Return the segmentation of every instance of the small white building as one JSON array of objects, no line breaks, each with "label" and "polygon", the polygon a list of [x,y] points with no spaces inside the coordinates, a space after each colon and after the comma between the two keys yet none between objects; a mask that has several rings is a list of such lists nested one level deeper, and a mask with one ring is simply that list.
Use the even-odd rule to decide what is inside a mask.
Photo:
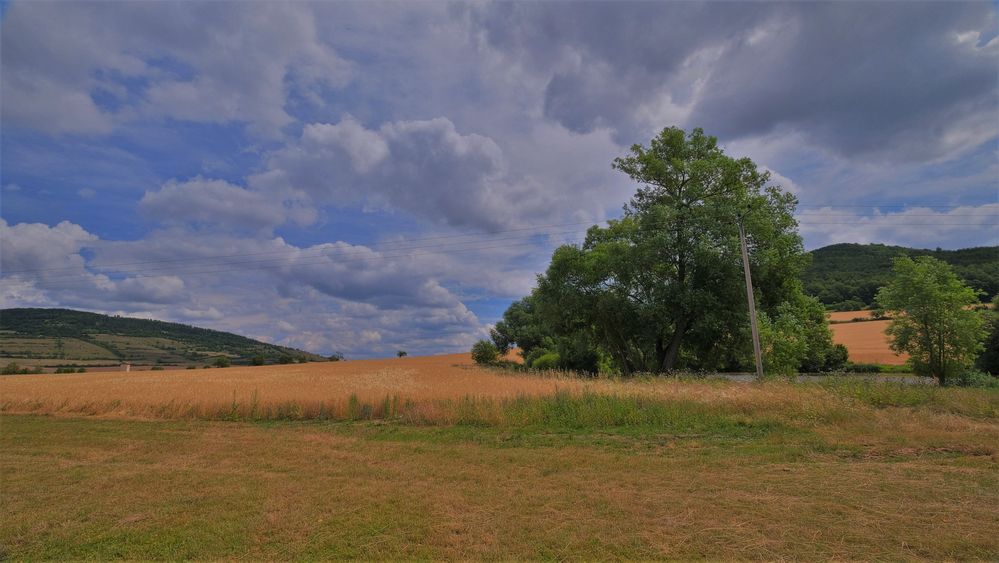
[{"label": "small white building", "polygon": [[129,372],[131,368],[131,364],[124,361],[121,365],[122,371]]}]

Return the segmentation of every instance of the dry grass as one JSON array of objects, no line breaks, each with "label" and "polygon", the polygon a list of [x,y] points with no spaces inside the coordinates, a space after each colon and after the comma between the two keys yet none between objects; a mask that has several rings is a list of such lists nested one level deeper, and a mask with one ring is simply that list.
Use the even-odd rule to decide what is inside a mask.
[{"label": "dry grass", "polygon": [[[3,500],[0,504],[0,558],[23,559],[652,559],[996,559],[999,551],[999,391],[897,385],[833,377],[822,384],[750,383],[666,379],[582,381],[476,369],[465,355],[375,361],[163,372],[0,377],[0,470]],[[274,419],[279,421],[134,420],[127,417]],[[290,421],[299,418],[351,419],[355,422]],[[63,414],[58,417],[14,415],[14,411]],[[326,404],[325,415],[310,410]]]},{"label": "dry grass", "polygon": [[635,438],[592,431],[584,434],[516,433],[479,427],[443,429],[363,424],[255,424],[212,422],[156,422],[4,416],[0,452],[5,498],[0,514],[0,546],[13,559],[250,559],[678,559],[994,559],[999,553],[999,474],[995,449],[996,425],[945,415],[859,408],[838,424],[815,424],[821,434],[787,431],[732,442],[707,434],[658,434]]}]

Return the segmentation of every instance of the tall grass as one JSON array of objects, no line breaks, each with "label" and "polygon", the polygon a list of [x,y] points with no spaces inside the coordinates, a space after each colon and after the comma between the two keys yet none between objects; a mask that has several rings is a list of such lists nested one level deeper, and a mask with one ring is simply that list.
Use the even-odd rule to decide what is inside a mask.
[{"label": "tall grass", "polygon": [[651,429],[678,433],[705,432],[731,433],[766,429],[778,424],[771,419],[750,416],[722,405],[713,405],[685,399],[649,397],[637,394],[618,394],[559,390],[551,395],[522,395],[510,398],[499,398],[466,396],[458,399],[411,400],[389,395],[378,401],[364,401],[353,395],[342,401],[302,401],[264,402],[256,392],[249,401],[241,401],[234,397],[227,405],[170,401],[161,405],[127,404],[120,401],[95,401],[82,403],[30,401],[16,403],[2,402],[0,408],[3,412],[137,417],[142,418],[224,420],[235,421],[321,420],[334,421],[396,421],[404,424],[426,426],[449,426],[458,425],[561,429],[628,428]]},{"label": "tall grass", "polygon": [[850,377],[829,377],[821,379],[817,384],[836,395],[859,403],[877,408],[897,407],[910,408],[924,408],[931,411],[979,417],[999,418],[999,391],[942,387],[931,385],[916,385],[899,382]]}]

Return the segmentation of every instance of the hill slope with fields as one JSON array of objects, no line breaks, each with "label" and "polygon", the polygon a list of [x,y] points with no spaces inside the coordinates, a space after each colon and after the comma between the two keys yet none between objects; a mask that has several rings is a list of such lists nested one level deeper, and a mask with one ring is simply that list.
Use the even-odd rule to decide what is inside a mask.
[{"label": "hill slope with fields", "polygon": [[811,251],[812,262],[803,275],[805,290],[831,309],[842,311],[855,310],[874,306],[874,297],[878,289],[890,279],[892,259],[903,254],[912,257],[931,256],[950,264],[958,275],[969,285],[984,292],[983,302],[989,300],[999,292],[999,246],[970,248],[957,250],[927,250],[877,244],[836,244]]},{"label": "hill slope with fields", "polygon": [[0,310],[0,363],[6,359],[31,360],[23,363],[35,365],[56,365],[74,363],[94,365],[109,364],[125,361],[137,364],[186,366],[208,364],[221,356],[236,364],[249,364],[255,356],[269,363],[289,363],[293,361],[325,361],[322,356],[295,349],[269,344],[231,333],[161,321],[105,315],[66,309],[17,308]]}]

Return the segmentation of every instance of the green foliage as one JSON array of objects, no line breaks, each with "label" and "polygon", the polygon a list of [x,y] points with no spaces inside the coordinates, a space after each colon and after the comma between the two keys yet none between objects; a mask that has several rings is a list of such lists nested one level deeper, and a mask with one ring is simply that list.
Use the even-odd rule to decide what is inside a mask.
[{"label": "green foliage", "polygon": [[554,352],[547,352],[534,359],[530,366],[531,368],[539,370],[550,370],[557,369],[560,365],[560,357],[558,353]]},{"label": "green foliage", "polygon": [[977,369],[995,376],[999,376],[999,295],[992,302],[992,309],[985,313],[988,318],[986,322],[986,327],[987,335],[984,342],[984,348],[982,353],[978,358],[975,365]]},{"label": "green foliage", "polygon": [[887,284],[891,277],[892,260],[901,255],[913,257],[930,256],[950,264],[958,276],[974,289],[981,290],[988,299],[999,294],[999,247],[982,247],[957,250],[926,250],[876,244],[836,244],[812,251],[812,261],[804,270],[802,278],[806,292],[816,297],[830,309],[841,311],[858,310],[876,306],[875,296],[879,288]]},{"label": "green foliage", "polygon": [[758,321],[762,353],[764,362],[764,370],[769,375],[794,375],[808,352],[808,344],[805,326],[794,310],[786,304],[782,304],[776,311],[773,320],[766,312],[760,312]]},{"label": "green foliage", "polygon": [[264,356],[260,355],[257,355],[252,358],[251,359],[251,365],[258,366],[264,365],[265,364],[265,360]]},{"label": "green foliage", "polygon": [[335,352],[329,357],[329,361],[333,362],[344,361],[344,354],[340,352]]},{"label": "green foliage", "polygon": [[825,367],[832,345],[824,310],[818,302],[804,296],[798,276],[807,262],[794,217],[795,197],[769,184],[769,174],[760,171],[751,160],[729,158],[717,145],[716,139],[696,129],[689,133],[670,127],[651,141],[649,148],[633,145],[630,155],[614,160],[614,166],[640,184],[624,211],[624,216],[605,227],[591,227],[582,246],[564,245],[555,251],[550,265],[531,295],[512,305],[494,331],[493,340],[501,350],[516,343],[532,366],[538,349],[558,353],[560,368],[586,372],[611,371],[626,375],[638,372],[664,372],[679,369],[737,369],[752,363],[737,221],[741,216],[748,234],[751,266],[761,313],[778,322],[773,330],[793,330],[801,344],[791,351],[779,347],[781,370],[796,369],[807,361],[816,371]]},{"label": "green foliage", "polygon": [[212,364],[214,367],[223,368],[229,367],[232,364],[229,358],[225,356],[221,356],[216,358]]},{"label": "green foliage", "polygon": [[893,269],[893,279],[877,293],[877,302],[893,317],[887,331],[893,351],[908,353],[916,374],[934,376],[942,384],[946,384],[948,377],[958,375],[972,365],[982,348],[981,342],[985,335],[982,314],[969,308],[978,302],[976,291],[964,284],[947,264],[927,255],[914,260],[908,257],[895,258]]},{"label": "green foliage", "polygon": [[22,367],[15,362],[10,362],[0,371],[0,375],[14,375],[37,374],[43,373],[43,369],[40,366],[33,368]]},{"label": "green foliage", "polygon": [[397,350],[397,357],[402,358],[402,357],[406,357],[408,354],[407,352],[403,350],[399,350],[398,352]]},{"label": "green foliage", "polygon": [[953,382],[957,386],[962,387],[985,388],[999,388],[999,377],[980,371],[972,369],[966,369],[959,373]]},{"label": "green foliage", "polygon": [[[160,366],[156,365],[158,366],[153,366],[149,369],[152,371],[163,371],[166,369],[162,366]],[[219,366],[222,367],[227,367],[225,366]]]},{"label": "green foliage", "polygon": [[497,363],[500,356],[499,352],[494,344],[487,340],[479,340],[472,346],[471,355],[474,362],[481,365],[493,365]]}]

